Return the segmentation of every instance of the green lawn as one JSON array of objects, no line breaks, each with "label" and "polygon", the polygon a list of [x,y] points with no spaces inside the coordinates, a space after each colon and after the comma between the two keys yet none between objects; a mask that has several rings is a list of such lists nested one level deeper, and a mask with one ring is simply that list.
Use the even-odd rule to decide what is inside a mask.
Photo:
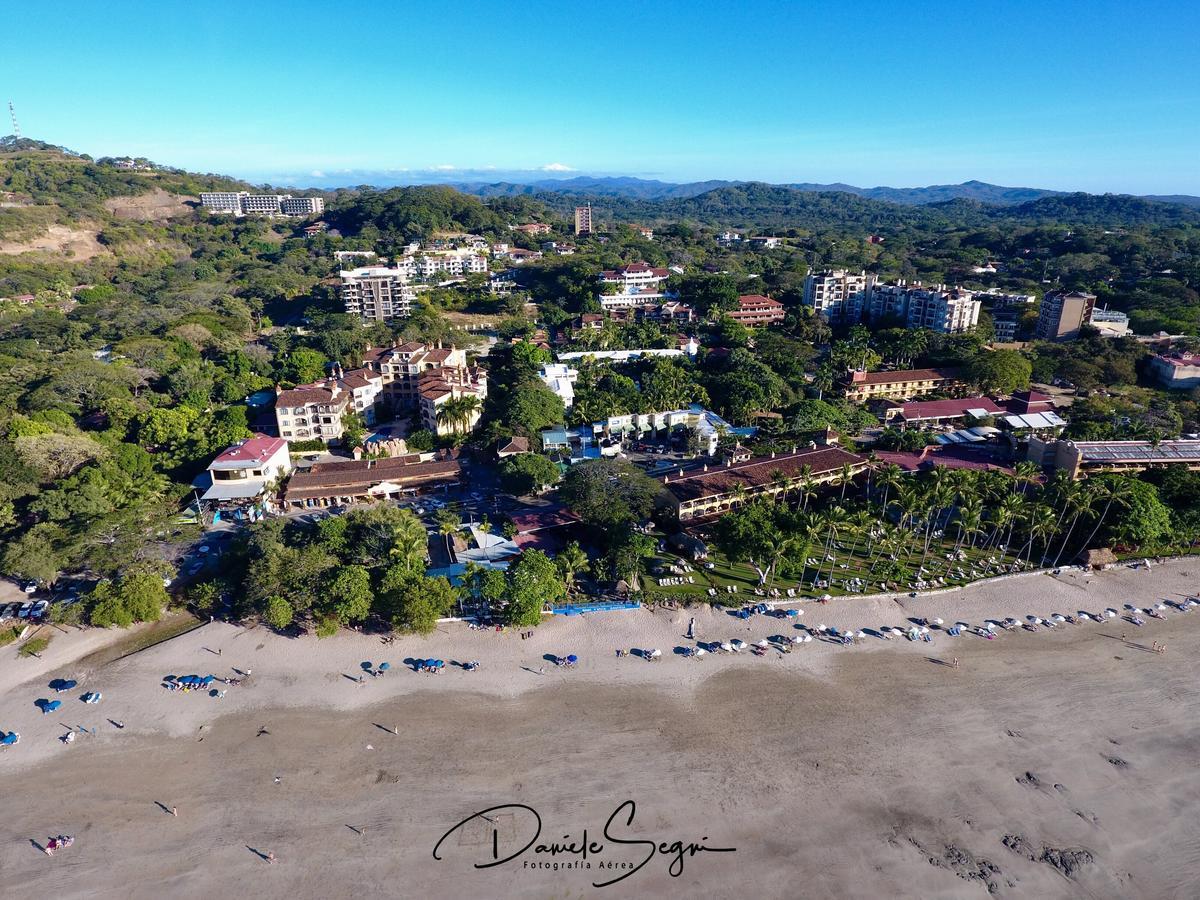
[{"label": "green lawn", "polygon": [[[878,547],[873,547],[868,557],[867,542],[864,538],[835,541],[833,569],[834,584],[827,587],[814,587],[812,581],[829,579],[831,563],[824,560],[823,546],[814,548],[807,556],[820,564],[820,576],[816,578],[816,564],[807,568],[803,586],[795,577],[776,576],[772,585],[786,595],[786,588],[795,588],[797,597],[818,597],[826,593],[837,596],[859,593],[865,594],[889,591],[908,592],[910,583],[923,576],[930,583],[936,577],[944,578],[944,584],[928,584],[922,590],[942,589],[961,585],[1000,573],[986,570],[988,556],[998,557],[998,550],[980,551],[965,548],[966,560],[951,563],[945,556],[954,550],[954,540],[933,541],[925,562],[926,576],[917,575],[922,555],[921,549],[902,554],[897,561],[915,574],[901,583],[890,582],[885,589],[881,576],[869,574],[871,563],[878,554]],[[707,561],[714,564],[713,570],[704,569],[704,563],[689,563],[694,570],[681,576],[694,578],[695,584],[658,586],[660,577],[681,577],[671,572],[643,576],[643,589],[655,597],[685,601],[699,600],[724,605],[740,605],[755,596],[759,581],[757,573],[750,564],[733,562],[713,547]],[[647,559],[646,571],[652,571],[657,565],[680,565],[683,560],[668,551]],[[860,577],[866,582],[861,591],[847,591],[846,580]],[[727,585],[737,585],[738,594],[726,593]],[[718,594],[711,598],[707,592],[710,587],[717,588]],[[957,577],[955,569],[962,569],[966,577]],[[973,566],[982,574],[971,576]],[[1006,562],[1014,562],[1011,553]]]}]

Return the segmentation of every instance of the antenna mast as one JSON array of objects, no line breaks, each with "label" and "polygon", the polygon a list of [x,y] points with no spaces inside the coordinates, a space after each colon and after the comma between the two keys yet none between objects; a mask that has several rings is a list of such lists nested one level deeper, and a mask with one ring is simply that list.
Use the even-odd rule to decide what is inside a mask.
[{"label": "antenna mast", "polygon": [[20,131],[16,116],[13,102],[10,99],[8,106],[12,123],[13,133],[14,137],[20,139]]}]

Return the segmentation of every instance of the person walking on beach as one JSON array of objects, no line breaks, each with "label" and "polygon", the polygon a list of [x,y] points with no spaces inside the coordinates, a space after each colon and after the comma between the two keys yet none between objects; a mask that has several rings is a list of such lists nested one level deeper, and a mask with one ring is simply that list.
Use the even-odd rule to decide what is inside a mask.
[{"label": "person walking on beach", "polygon": [[267,853],[267,860],[270,864],[274,864],[276,861],[275,855],[272,850]]},{"label": "person walking on beach", "polygon": [[172,806],[171,811],[172,816],[174,817],[178,817],[178,811],[177,806]]},{"label": "person walking on beach", "polygon": [[955,657],[952,662],[952,667],[958,670],[959,666],[959,658]]}]

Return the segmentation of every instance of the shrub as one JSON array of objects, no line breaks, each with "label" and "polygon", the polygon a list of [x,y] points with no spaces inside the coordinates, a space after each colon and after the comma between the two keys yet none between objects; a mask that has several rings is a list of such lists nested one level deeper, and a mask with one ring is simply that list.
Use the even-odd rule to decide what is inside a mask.
[{"label": "shrub", "polygon": [[21,657],[33,657],[38,655],[46,649],[50,642],[50,638],[45,636],[34,638],[28,641],[21,646],[18,652]]}]

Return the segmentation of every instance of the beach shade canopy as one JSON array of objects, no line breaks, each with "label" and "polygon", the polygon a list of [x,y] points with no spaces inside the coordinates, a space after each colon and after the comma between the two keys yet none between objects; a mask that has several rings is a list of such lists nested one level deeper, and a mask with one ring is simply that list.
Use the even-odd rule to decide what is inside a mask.
[{"label": "beach shade canopy", "polygon": [[1160,611],[1163,611],[1167,608],[1165,604],[1161,603],[1158,603],[1155,608]]},{"label": "beach shade canopy", "polygon": [[14,731],[8,733],[2,738],[0,738],[0,746],[11,746],[16,744],[19,740],[19,734]]},{"label": "beach shade canopy", "polygon": [[985,626],[988,631],[994,631],[996,628],[996,624],[993,622],[987,622]]},{"label": "beach shade canopy", "polygon": [[435,668],[444,668],[445,664],[444,660],[435,660]]},{"label": "beach shade canopy", "polygon": [[765,639],[761,639],[757,642],[757,646],[764,648],[769,647],[769,642]]},{"label": "beach shade canopy", "polygon": [[424,665],[429,668],[435,668],[436,666],[437,660],[433,659],[424,659]]},{"label": "beach shade canopy", "polygon": [[801,614],[799,610],[794,609],[790,609],[785,612],[788,617],[797,617]]},{"label": "beach shade canopy", "polygon": [[661,657],[662,653],[661,649],[653,649],[650,653],[651,658],[656,658]]},{"label": "beach shade canopy", "polygon": [[43,713],[45,714],[56,710],[62,706],[61,701],[58,700],[54,700],[47,703],[43,706]]},{"label": "beach shade canopy", "polygon": [[701,656],[705,655],[708,651],[700,647],[694,648],[694,656]]},{"label": "beach shade canopy", "polygon": [[831,595],[827,593],[823,595],[820,599],[825,601],[832,600],[832,595]]},{"label": "beach shade canopy", "polygon": [[573,664],[578,661],[578,657],[574,654],[567,655],[567,662]]},{"label": "beach shade canopy", "polygon": [[210,684],[215,680],[215,676],[211,674],[204,676],[200,681],[206,686]]},{"label": "beach shade canopy", "polygon": [[379,669],[382,671],[388,671],[390,668],[390,663],[385,662],[380,664]]},{"label": "beach shade canopy", "polygon": [[937,618],[933,619],[934,624],[935,624],[939,626],[943,624],[944,624],[942,619],[940,618]]},{"label": "beach shade canopy", "polygon": [[733,648],[732,644],[728,642],[722,642],[720,645],[721,649],[727,652],[732,650]]},{"label": "beach shade canopy", "polygon": [[818,624],[815,629],[819,632],[823,632],[826,630],[826,626],[823,624]]},{"label": "beach shade canopy", "polygon": [[57,692],[61,692],[71,690],[77,686],[77,681],[68,679],[66,680],[59,681],[54,687]]},{"label": "beach shade canopy", "polygon": [[805,635],[804,634],[803,639],[805,643],[810,642],[813,640],[812,636],[810,635]]}]

